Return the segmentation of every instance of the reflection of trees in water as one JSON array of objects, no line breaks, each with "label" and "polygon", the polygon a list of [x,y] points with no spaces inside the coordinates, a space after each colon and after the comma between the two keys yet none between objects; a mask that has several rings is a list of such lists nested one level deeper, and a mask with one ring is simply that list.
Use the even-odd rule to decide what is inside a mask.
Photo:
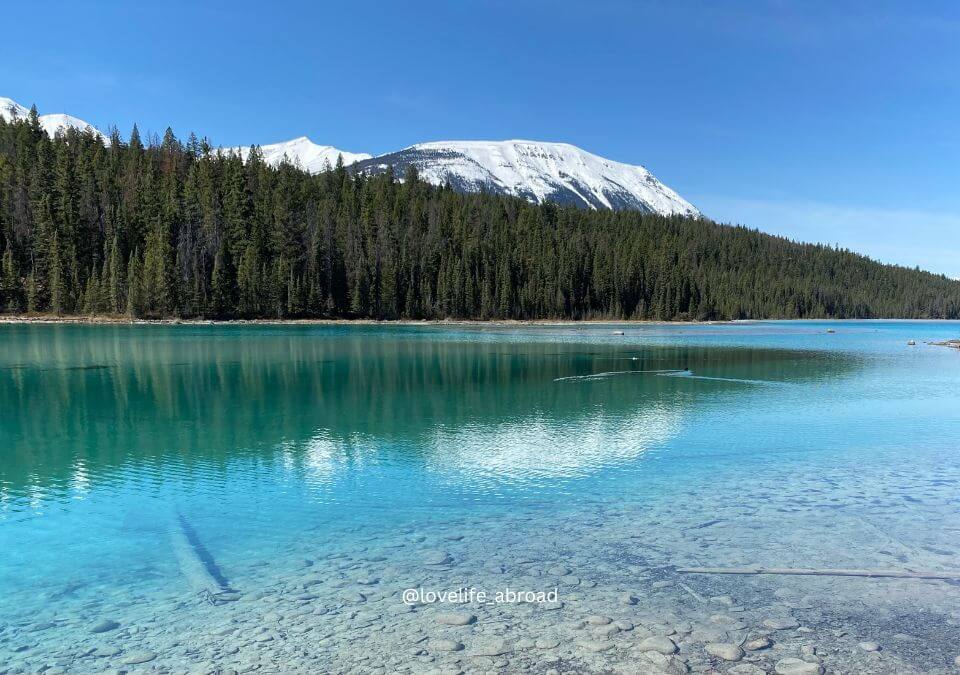
[{"label": "reflection of trees in water", "polygon": [[0,444],[3,454],[0,478],[14,494],[33,483],[55,488],[76,480],[78,466],[86,482],[129,463],[177,461],[188,467],[201,462],[206,469],[221,467],[240,452],[272,455],[315,447],[318,435],[345,453],[344,462],[368,440],[390,446],[397,459],[418,459],[425,452],[457,451],[453,440],[468,438],[462,431],[502,438],[504,429],[522,429],[525,424],[567,429],[590,428],[590,419],[611,420],[652,411],[679,411],[719,389],[738,391],[737,384],[710,383],[697,386],[654,376],[628,376],[585,382],[553,382],[557,377],[623,370],[687,368],[699,373],[757,380],[806,381],[834,377],[850,369],[852,361],[810,352],[737,348],[671,347],[580,343],[446,339],[438,332],[404,328],[39,326],[7,326],[0,363]]}]

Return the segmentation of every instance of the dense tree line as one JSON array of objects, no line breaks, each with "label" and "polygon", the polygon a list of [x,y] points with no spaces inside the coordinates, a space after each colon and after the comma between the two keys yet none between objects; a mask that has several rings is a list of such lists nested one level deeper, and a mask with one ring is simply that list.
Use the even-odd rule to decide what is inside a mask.
[{"label": "dense tree line", "polygon": [[208,143],[193,136],[183,143],[170,132],[144,143],[135,127],[126,142],[114,131],[108,145],[91,132],[67,131],[51,139],[41,130],[34,112],[29,119],[0,124],[0,311],[66,314],[124,314],[139,317],[284,318],[288,317],[409,318],[626,318],[691,319],[837,317],[960,317],[960,282],[917,270],[879,264],[851,252],[826,246],[801,244],[744,228],[719,225],[708,220],[533,205],[514,198],[479,194],[467,195],[425,184],[411,172],[402,182],[389,173],[372,177],[354,176],[341,165],[313,176],[290,164],[268,167],[255,148],[246,162],[234,154],[213,153]]}]

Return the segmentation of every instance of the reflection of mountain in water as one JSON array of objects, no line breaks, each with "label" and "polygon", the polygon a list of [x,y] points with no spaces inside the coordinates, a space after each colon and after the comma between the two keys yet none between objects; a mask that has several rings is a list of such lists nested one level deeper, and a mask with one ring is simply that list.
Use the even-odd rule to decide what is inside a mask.
[{"label": "reflection of mountain in water", "polygon": [[315,480],[327,480],[339,467],[383,463],[418,463],[432,470],[483,480],[578,476],[596,467],[626,461],[672,436],[685,410],[722,392],[750,396],[749,387],[725,382],[679,382],[680,378],[635,376],[557,383],[556,378],[617,370],[688,368],[705,375],[758,380],[798,381],[833,377],[851,368],[852,362],[809,352],[774,350],[593,344],[588,341],[540,342],[508,336],[501,341],[415,328],[269,327],[6,326],[0,364],[0,449],[0,500],[42,500],[64,494],[81,495],[123,471],[188,482],[195,473],[225,472],[229,462],[244,455],[310,468]]}]

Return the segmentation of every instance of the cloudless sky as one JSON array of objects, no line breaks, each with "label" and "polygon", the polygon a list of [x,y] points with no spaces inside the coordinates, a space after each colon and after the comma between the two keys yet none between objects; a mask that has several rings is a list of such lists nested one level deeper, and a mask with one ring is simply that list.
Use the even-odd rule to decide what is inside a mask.
[{"label": "cloudless sky", "polygon": [[169,124],[181,138],[193,130],[220,145],[266,144],[302,135],[345,150],[378,154],[428,140],[519,138],[569,142],[610,159],[644,165],[711,217],[805,240],[839,244],[878,258],[960,277],[960,2],[767,1],[663,2],[525,0],[424,2],[187,2],[132,2],[8,3],[1,12],[7,25],[0,43],[0,94],[44,112],[67,112],[99,126],[161,133]]}]

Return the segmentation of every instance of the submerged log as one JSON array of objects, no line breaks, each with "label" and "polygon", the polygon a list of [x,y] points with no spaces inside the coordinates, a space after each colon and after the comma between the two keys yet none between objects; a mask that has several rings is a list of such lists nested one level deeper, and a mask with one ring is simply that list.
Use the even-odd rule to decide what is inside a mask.
[{"label": "submerged log", "polygon": [[171,546],[180,568],[190,587],[205,596],[213,602],[235,600],[239,595],[230,585],[209,553],[200,541],[195,531],[185,518],[179,514],[175,517],[170,530]]},{"label": "submerged log", "polygon": [[777,568],[750,567],[734,568],[717,568],[695,567],[693,568],[678,568],[677,571],[681,573],[712,574],[756,575],[796,575],[819,576],[844,576],[878,578],[905,578],[951,580],[960,580],[960,571],[910,571],[888,570],[846,569]]}]

